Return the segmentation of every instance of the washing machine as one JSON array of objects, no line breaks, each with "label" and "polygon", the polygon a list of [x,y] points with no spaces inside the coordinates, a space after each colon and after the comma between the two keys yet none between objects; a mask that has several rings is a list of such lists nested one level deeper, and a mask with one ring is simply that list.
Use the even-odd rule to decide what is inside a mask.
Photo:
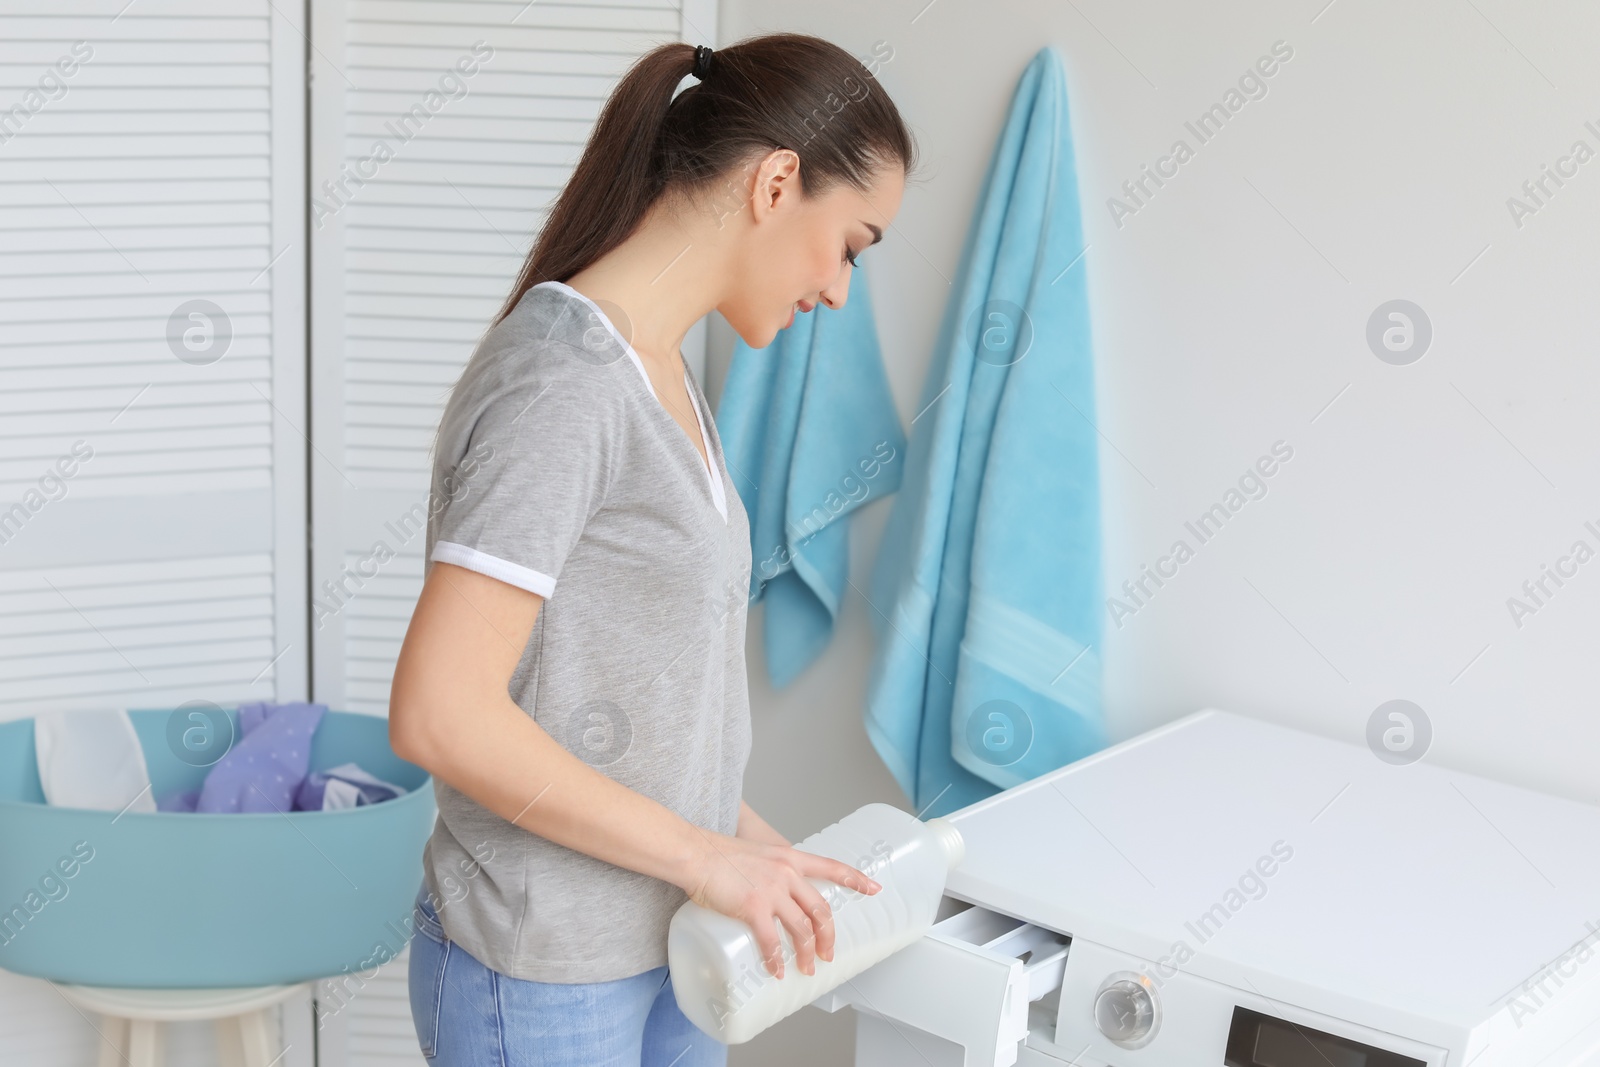
[{"label": "washing machine", "polygon": [[1255,719],[1210,707],[948,815],[965,836],[966,855],[951,873],[935,924],[921,939],[816,1001],[816,1007],[857,1011],[856,1067],[1552,1067],[1600,1067],[1600,808]]}]

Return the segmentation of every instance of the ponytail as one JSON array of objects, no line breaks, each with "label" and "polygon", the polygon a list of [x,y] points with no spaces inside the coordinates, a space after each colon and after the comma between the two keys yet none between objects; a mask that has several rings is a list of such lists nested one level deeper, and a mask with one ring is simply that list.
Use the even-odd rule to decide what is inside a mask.
[{"label": "ponytail", "polygon": [[549,213],[495,323],[505,318],[529,289],[545,280],[566,281],[629,238],[663,191],[699,194],[755,155],[786,147],[801,155],[802,195],[815,198],[844,180],[865,192],[878,165],[896,161],[908,172],[914,167],[915,146],[895,106],[862,62],[826,40],[810,35],[783,33],[750,38],[714,52],[704,79],[674,95],[678,85],[695,70],[696,47],[682,41],[658,46],[628,69],[606,102],[577,165]]}]

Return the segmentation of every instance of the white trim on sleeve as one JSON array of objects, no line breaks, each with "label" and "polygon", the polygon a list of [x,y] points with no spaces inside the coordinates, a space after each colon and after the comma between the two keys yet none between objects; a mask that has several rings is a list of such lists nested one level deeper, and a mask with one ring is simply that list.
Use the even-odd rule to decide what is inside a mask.
[{"label": "white trim on sleeve", "polygon": [[464,567],[529,591],[548,599],[553,593],[557,579],[546,574],[502,559],[461,544],[440,540],[435,543],[430,560]]}]

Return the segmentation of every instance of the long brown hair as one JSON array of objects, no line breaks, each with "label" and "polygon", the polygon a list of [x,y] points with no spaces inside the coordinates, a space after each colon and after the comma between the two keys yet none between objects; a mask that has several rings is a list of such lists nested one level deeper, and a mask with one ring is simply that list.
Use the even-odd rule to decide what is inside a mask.
[{"label": "long brown hair", "polygon": [[777,33],[748,38],[714,52],[706,78],[672,95],[695,65],[696,46],[680,42],[657,46],[634,63],[607,100],[576,167],[548,215],[495,323],[510,313],[530,287],[547,280],[565,281],[623,242],[641,222],[648,208],[665,191],[692,196],[705,192],[755,154],[788,147],[801,157],[802,196],[821,196],[842,180],[865,192],[879,166],[898,162],[909,176],[915,165],[915,144],[895,106],[863,62],[823,38],[795,33]]}]

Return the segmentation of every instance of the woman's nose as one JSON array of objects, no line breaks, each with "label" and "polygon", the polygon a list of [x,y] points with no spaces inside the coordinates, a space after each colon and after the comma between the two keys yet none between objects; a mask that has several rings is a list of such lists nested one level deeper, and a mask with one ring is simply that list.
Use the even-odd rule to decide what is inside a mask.
[{"label": "woman's nose", "polygon": [[848,292],[848,279],[837,283],[821,291],[820,296],[820,302],[827,305],[831,309],[837,310],[845,304]]}]

